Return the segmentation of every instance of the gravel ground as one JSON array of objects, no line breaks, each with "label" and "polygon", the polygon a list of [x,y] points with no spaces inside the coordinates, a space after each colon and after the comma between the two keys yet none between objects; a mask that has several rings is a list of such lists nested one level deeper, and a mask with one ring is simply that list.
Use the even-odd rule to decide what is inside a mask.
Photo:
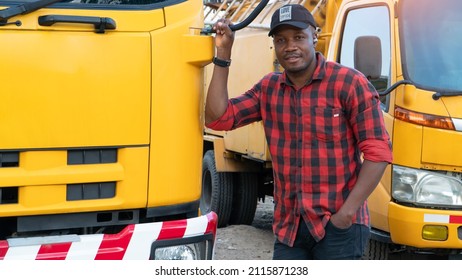
[{"label": "gravel ground", "polygon": [[272,197],[267,196],[264,202],[260,201],[257,206],[255,217],[252,225],[231,225],[224,228],[219,228],[217,232],[217,241],[215,245],[215,254],[214,259],[219,260],[271,260],[273,251],[274,237],[271,226],[273,217],[273,202]]},{"label": "gravel ground", "polygon": [[[271,260],[273,251],[274,237],[272,230],[273,208],[273,197],[267,196],[264,201],[259,201],[254,220],[252,225],[231,225],[217,230],[217,238],[215,246],[215,251],[214,260]],[[404,252],[396,252],[389,255],[387,259],[394,260],[434,260],[445,259],[440,256],[417,254],[412,254]],[[456,256],[461,259],[462,257]]]}]

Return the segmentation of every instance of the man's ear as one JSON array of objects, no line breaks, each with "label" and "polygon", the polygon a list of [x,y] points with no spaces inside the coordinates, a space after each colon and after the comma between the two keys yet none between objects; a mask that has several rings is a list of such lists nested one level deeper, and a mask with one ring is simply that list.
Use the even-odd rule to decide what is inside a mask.
[{"label": "man's ear", "polygon": [[315,47],[318,41],[318,35],[321,31],[321,28],[317,27],[316,27],[313,33],[313,44]]}]

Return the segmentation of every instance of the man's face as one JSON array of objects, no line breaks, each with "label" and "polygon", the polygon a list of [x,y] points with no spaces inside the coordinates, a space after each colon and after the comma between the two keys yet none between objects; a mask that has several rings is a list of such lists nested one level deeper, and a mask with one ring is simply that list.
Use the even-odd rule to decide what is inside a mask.
[{"label": "man's face", "polygon": [[282,67],[290,74],[300,74],[306,71],[309,65],[313,63],[315,59],[315,51],[313,43],[313,40],[315,36],[314,31],[311,27],[304,29],[300,29],[287,25],[283,25],[273,34],[273,41],[277,58]]}]

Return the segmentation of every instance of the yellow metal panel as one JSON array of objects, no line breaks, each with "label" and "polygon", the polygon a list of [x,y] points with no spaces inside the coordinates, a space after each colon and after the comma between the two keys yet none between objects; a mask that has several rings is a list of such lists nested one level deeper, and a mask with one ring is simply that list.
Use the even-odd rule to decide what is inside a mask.
[{"label": "yellow metal panel", "polygon": [[397,91],[396,98],[396,105],[405,108],[409,110],[423,113],[436,115],[443,116],[448,116],[447,109],[441,99],[437,101],[433,100],[432,96],[434,92],[417,89],[415,86],[407,85],[403,86],[403,90]]},{"label": "yellow metal panel", "polygon": [[442,98],[444,104],[450,113],[450,116],[454,118],[462,118],[462,96],[456,96],[452,97],[442,97],[441,100]]},{"label": "yellow metal panel", "polygon": [[316,49],[322,53],[327,56],[328,49],[330,44],[330,40],[332,36],[332,33],[338,12],[343,0],[331,0],[329,1],[323,1],[326,5],[321,7],[317,10],[314,10],[314,6],[312,5],[310,1],[305,2],[305,6],[312,12],[316,22],[321,29],[321,31],[318,37],[319,40]]},{"label": "yellow metal panel", "polygon": [[385,171],[383,176],[380,182],[368,199],[368,205],[370,213],[372,227],[387,232],[389,231],[388,218],[388,206],[390,202],[391,197],[390,193],[391,179],[391,165],[389,165]]},{"label": "yellow metal panel", "polygon": [[183,57],[183,60],[192,64],[199,67],[203,67],[210,63],[210,52],[205,50],[209,50],[209,46],[213,45],[213,40],[211,36],[185,35],[181,37],[181,45],[182,47],[180,52]]},{"label": "yellow metal panel", "polygon": [[385,125],[386,128],[391,141],[393,142],[393,130],[394,120],[393,111],[394,110],[390,109],[391,114],[388,112],[382,111],[384,121]]},{"label": "yellow metal panel", "polygon": [[404,122],[399,120],[395,120],[395,123],[393,135],[393,150],[394,164],[396,164],[411,167],[420,168],[421,163],[422,140],[423,136],[422,127],[420,126]]},{"label": "yellow metal panel", "polygon": [[[210,39],[184,37],[193,35],[195,31],[190,28],[199,26],[201,18],[196,16],[202,12],[202,1],[188,1],[178,5],[165,7],[167,24],[165,28],[152,32],[151,36],[153,69],[152,80],[152,110],[151,121],[152,125],[150,161],[150,175],[148,199],[148,207],[185,203],[199,199],[201,188],[202,143],[203,124],[200,118],[202,107],[201,96],[204,89],[202,70],[199,66],[212,60],[213,54],[213,45]],[[188,48],[182,45],[185,41],[194,42],[194,48]],[[182,52],[187,49],[187,53]]]},{"label": "yellow metal panel", "polygon": [[246,160],[241,161],[233,157],[236,155],[232,152],[226,151],[224,147],[224,139],[221,137],[219,137],[208,135],[203,138],[213,142],[216,170],[219,172],[239,172],[243,171],[247,172],[254,171],[259,171],[259,166],[255,162]]},{"label": "yellow metal panel", "polygon": [[32,152],[22,152],[20,158],[21,167],[15,168],[4,168],[0,169],[0,187],[17,186],[21,186],[34,185],[32,186],[46,185],[69,184],[87,182],[94,182],[117,181],[124,179],[124,171],[123,166],[117,163],[105,164],[99,164],[67,165],[67,151],[34,151]]},{"label": "yellow metal panel", "polygon": [[131,32],[135,31],[140,32],[146,32],[164,27],[165,26],[165,22],[163,9],[147,10],[121,10],[122,6],[117,5],[118,10],[100,9],[84,9],[80,10],[76,9],[65,9],[45,8],[29,14],[15,17],[11,19],[11,21],[20,20],[22,25],[19,27],[13,24],[9,25],[1,26],[0,30],[32,30],[51,31],[55,30],[78,31],[83,31],[94,32],[95,28],[93,24],[69,23],[56,23],[50,26],[42,26],[38,24],[38,16],[55,15],[83,16],[106,17],[113,19],[116,24],[116,30],[107,30],[106,33],[111,33],[119,31],[127,32]]},{"label": "yellow metal panel", "polygon": [[2,127],[0,134],[0,146],[5,149],[121,145],[146,144],[149,140],[150,66],[149,35],[141,33],[114,33],[102,35],[94,33],[74,32],[42,32],[24,31],[18,32],[2,31],[3,42],[0,46],[0,51],[3,55],[0,70],[0,83],[2,87],[0,109],[0,120]]},{"label": "yellow metal panel", "polygon": [[[447,165],[446,169],[453,171],[462,171],[462,144],[462,133],[454,131],[430,128],[425,127],[423,131],[422,158],[422,162],[427,163],[434,164]],[[454,168],[449,167],[454,165]]]},{"label": "yellow metal panel", "polygon": [[[21,167],[15,168],[2,169],[0,175],[2,186],[9,183],[13,186],[19,186],[18,199],[18,204],[0,204],[0,216],[15,216],[45,214],[52,214],[125,209],[142,208],[146,205],[148,153],[149,149],[146,147],[134,148],[119,149],[117,163],[109,164],[67,165],[66,157],[67,151],[46,151],[28,152],[20,158]],[[116,182],[116,194],[114,198],[84,200],[66,201],[66,185],[78,183],[95,183],[98,182]]]},{"label": "yellow metal panel", "polygon": [[[460,216],[460,211],[449,211],[430,209],[425,209],[402,206],[394,203],[390,203],[389,208],[389,220],[391,237],[393,242],[397,244],[401,244],[421,248],[445,248],[462,249],[462,241],[458,237],[458,228],[462,225],[457,223],[424,223],[424,216],[425,214],[429,215]],[[424,225],[444,225],[448,227],[449,231],[449,235],[447,241],[434,241],[424,240],[422,237],[422,230]]]},{"label": "yellow metal panel", "polygon": [[[245,29],[236,33],[235,45],[233,48],[233,57],[235,57],[230,68],[229,87],[229,93],[231,97],[240,95],[249,89],[265,75],[274,70],[274,52],[272,44],[272,39],[268,37],[266,30]],[[225,141],[225,149],[250,156],[258,159],[269,160],[269,156],[266,145],[266,141],[261,123],[257,123],[228,132],[224,135]]]},{"label": "yellow metal panel", "polygon": [[261,122],[257,122],[259,123],[254,123],[249,125],[249,132],[247,140],[248,140],[248,155],[253,158],[266,161],[270,161],[271,159],[267,143],[263,126]]},{"label": "yellow metal panel", "polygon": [[234,58],[230,67],[229,82],[228,81],[229,93],[231,97],[240,95],[257,83],[263,76],[273,71],[274,69],[274,53],[272,39],[267,36],[268,32],[264,30],[244,29],[237,32],[235,42],[233,46],[232,58]]},{"label": "yellow metal panel", "polygon": [[248,146],[249,126],[245,126],[231,131],[227,131],[224,136],[225,149],[231,151],[236,152],[242,154],[247,154],[248,148]]}]

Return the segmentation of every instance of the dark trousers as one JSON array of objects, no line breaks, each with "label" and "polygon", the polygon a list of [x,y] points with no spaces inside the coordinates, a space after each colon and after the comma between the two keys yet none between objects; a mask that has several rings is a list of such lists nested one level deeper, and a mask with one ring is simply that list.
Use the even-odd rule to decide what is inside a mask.
[{"label": "dark trousers", "polygon": [[349,229],[340,229],[336,227],[329,221],[325,229],[326,233],[324,238],[320,241],[316,242],[309,232],[305,222],[301,219],[294,246],[290,247],[276,240],[274,246],[273,260],[348,260],[361,259],[370,236],[370,229],[366,226],[357,224],[353,224]]}]

